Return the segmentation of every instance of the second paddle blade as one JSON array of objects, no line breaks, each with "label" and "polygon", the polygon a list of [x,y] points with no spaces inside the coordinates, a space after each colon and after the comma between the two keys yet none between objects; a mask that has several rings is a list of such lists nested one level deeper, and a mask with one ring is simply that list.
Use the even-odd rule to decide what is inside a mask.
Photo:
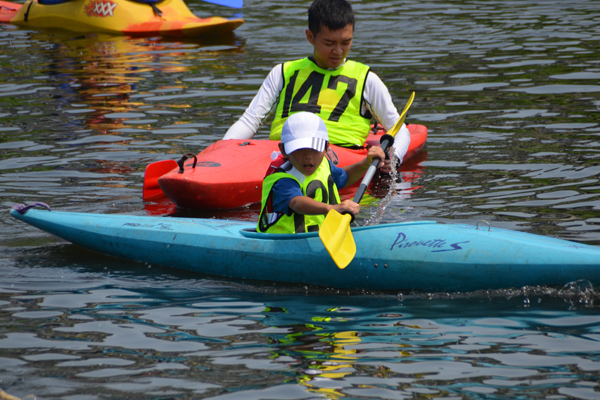
[{"label": "second paddle blade", "polygon": [[319,230],[319,235],[325,247],[337,266],[341,269],[345,268],[352,260],[356,253],[356,246],[350,229],[351,215],[347,214],[341,214],[332,209],[327,215]]}]

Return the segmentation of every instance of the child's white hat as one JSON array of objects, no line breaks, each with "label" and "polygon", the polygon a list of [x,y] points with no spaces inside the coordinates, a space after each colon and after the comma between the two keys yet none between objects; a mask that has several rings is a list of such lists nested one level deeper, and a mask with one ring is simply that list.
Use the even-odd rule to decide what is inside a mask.
[{"label": "child's white hat", "polygon": [[281,136],[281,141],[284,145],[285,151],[288,154],[299,149],[310,148],[319,151],[323,151],[326,144],[329,140],[326,126],[322,119],[315,114],[308,112],[299,112],[290,116],[283,125]]}]

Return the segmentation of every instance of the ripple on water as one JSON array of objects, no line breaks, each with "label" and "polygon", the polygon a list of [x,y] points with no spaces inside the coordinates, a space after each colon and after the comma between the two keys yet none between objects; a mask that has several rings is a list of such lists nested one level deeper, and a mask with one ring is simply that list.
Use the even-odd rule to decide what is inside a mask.
[{"label": "ripple on water", "polygon": [[[555,395],[596,398],[598,362],[597,292],[587,282],[576,282],[563,288],[532,287],[462,293],[351,294],[319,289],[232,283],[93,254],[6,218],[0,223],[0,317],[5,328],[0,333],[0,381],[18,397],[144,396],[150,393],[165,397],[271,398],[360,397],[393,399],[419,396],[547,398]],[[426,2],[391,0],[353,3],[358,16],[351,58],[368,63],[387,85],[397,106],[402,107],[412,89],[418,94],[406,121],[428,125],[427,148],[412,162],[402,164],[399,178],[380,182],[358,219],[391,222],[426,219],[473,224],[483,219],[493,226],[600,244],[599,130],[597,5],[595,1],[565,2]],[[285,3],[249,1],[243,11],[246,23],[231,37],[214,41],[116,37],[22,30],[0,25],[0,133],[0,195],[5,208],[16,202],[44,200],[55,208],[85,212],[146,214],[141,195],[144,169],[149,162],[176,158],[214,143],[237,120],[274,64],[310,54],[310,46],[304,38],[306,4],[297,0]],[[177,215],[257,221],[257,205],[240,210],[199,212],[177,211]],[[235,11],[201,2],[188,4],[196,14],[232,16]],[[173,208],[158,201],[155,208],[161,214],[173,213]],[[268,121],[259,133],[264,138],[268,133]]]}]

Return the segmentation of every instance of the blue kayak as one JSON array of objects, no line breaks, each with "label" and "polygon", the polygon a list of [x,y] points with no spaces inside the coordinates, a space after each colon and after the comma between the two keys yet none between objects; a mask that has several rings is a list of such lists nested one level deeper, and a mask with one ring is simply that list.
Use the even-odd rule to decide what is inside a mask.
[{"label": "blue kayak", "polygon": [[355,290],[397,291],[412,290],[435,291],[468,291],[517,287],[528,285],[562,285],[578,280],[586,280],[595,285],[600,284],[600,248],[593,246],[511,230],[459,224],[443,224],[430,221],[410,222],[353,228],[352,232],[357,245],[357,253],[352,262],[343,270],[337,268],[324,247],[317,233],[286,235],[261,234],[256,232],[254,223],[223,220],[96,214],[61,212],[16,206],[10,211],[13,217],[68,241],[99,252],[136,261],[188,270],[203,274],[237,279],[309,285]]}]

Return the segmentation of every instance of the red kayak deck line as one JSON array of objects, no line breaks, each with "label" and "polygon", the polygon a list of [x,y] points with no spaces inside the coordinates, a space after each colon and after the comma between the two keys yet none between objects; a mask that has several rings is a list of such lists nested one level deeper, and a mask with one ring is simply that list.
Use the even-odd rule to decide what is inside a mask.
[{"label": "red kayak deck line", "polygon": [[[270,155],[277,150],[279,141],[263,140],[221,140],[213,144],[197,155],[197,166],[193,167],[194,160],[190,159],[185,164],[184,173],[179,173],[179,168],[175,168],[158,178],[158,184],[166,196],[178,207],[184,209],[227,209],[236,208],[261,201],[262,181],[272,160]],[[360,161],[366,156],[367,149],[352,150],[333,145],[331,148],[335,155],[331,161],[341,167]],[[411,123],[408,127],[411,135],[410,145],[404,161],[409,160],[422,149],[427,138],[427,127]],[[378,145],[381,135],[371,134],[366,143]]]}]

